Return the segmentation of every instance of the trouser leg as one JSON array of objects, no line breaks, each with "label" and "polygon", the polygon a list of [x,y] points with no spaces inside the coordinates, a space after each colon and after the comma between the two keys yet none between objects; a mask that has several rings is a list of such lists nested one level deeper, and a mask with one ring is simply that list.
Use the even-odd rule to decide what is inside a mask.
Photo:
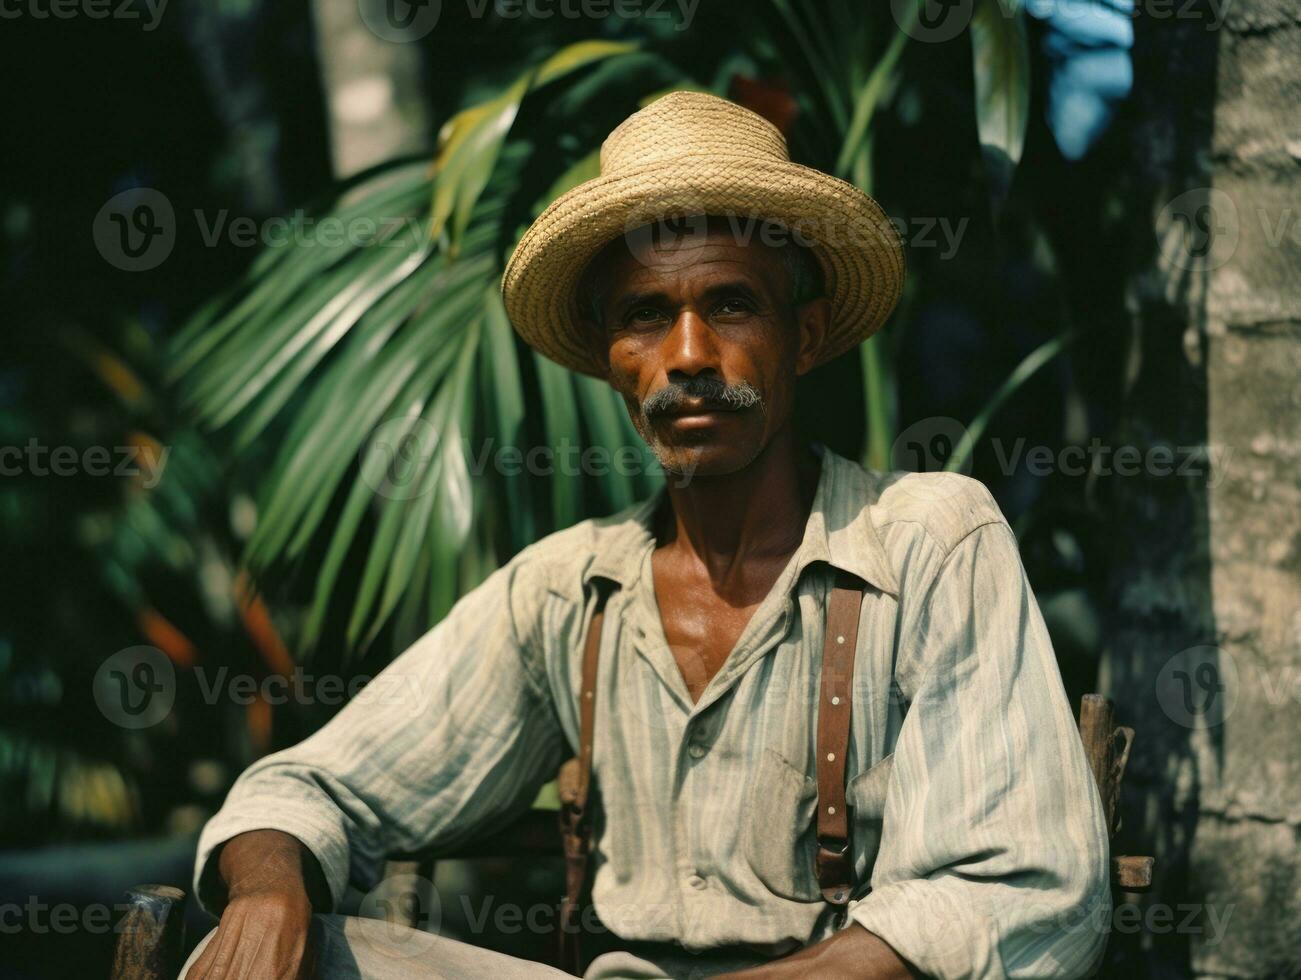
[{"label": "trouser leg", "polygon": [[[319,976],[326,980],[552,980],[574,980],[565,973],[546,965],[516,958],[382,920],[327,914],[313,916]],[[590,980],[694,980],[757,965],[763,960],[753,954],[711,953],[695,956],[666,946],[656,953],[643,948],[605,952],[593,961],[584,975]],[[181,980],[215,934],[215,929],[197,946],[180,973]]]},{"label": "trouser leg", "polygon": [[[481,980],[486,977],[496,980],[563,980],[567,975],[551,967],[489,951],[450,939],[380,920],[328,914],[314,916],[314,937],[316,941],[318,973],[325,980]],[[215,934],[215,929],[196,948],[180,972],[181,980]]]}]

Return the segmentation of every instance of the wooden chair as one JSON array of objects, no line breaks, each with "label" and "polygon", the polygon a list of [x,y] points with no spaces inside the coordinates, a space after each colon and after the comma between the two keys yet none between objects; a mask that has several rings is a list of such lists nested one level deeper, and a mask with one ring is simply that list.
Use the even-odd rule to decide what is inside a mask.
[{"label": "wooden chair", "polygon": [[[1135,735],[1134,729],[1115,725],[1114,706],[1110,700],[1098,694],[1087,694],[1082,697],[1078,723],[1083,746],[1100,795],[1109,835],[1112,839],[1121,826],[1117,814],[1122,781]],[[1151,886],[1155,858],[1148,856],[1113,856],[1111,860],[1111,880],[1113,891],[1142,892]]]},{"label": "wooden chair", "polygon": [[[184,891],[167,885],[142,885],[127,891],[128,908],[121,919],[111,980],[172,980],[182,966]],[[437,861],[483,858],[562,857],[556,810],[535,809],[501,832],[480,838],[446,851],[392,856],[386,866],[385,877],[415,873],[414,881],[432,882]],[[1086,694],[1082,700],[1077,725],[1100,796],[1110,836],[1119,829],[1117,814],[1120,790],[1134,736],[1133,728],[1115,726],[1113,703],[1099,694]],[[1154,858],[1125,855],[1111,858],[1111,881],[1114,892],[1140,892],[1151,886]],[[425,897],[410,892],[407,901],[396,901],[392,905],[407,917],[406,924],[414,926]]]}]

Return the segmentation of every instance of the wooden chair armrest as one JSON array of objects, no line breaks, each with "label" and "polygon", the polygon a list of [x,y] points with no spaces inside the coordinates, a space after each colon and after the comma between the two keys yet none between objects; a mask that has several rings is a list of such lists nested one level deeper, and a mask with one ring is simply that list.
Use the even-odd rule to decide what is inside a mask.
[{"label": "wooden chair armrest", "polygon": [[1113,856],[1111,863],[1112,885],[1123,891],[1140,892],[1151,886],[1155,858],[1148,856]]},{"label": "wooden chair armrest", "polygon": [[126,909],[118,926],[111,980],[173,980],[182,966],[184,891],[168,885],[145,884],[129,889],[126,894]]}]

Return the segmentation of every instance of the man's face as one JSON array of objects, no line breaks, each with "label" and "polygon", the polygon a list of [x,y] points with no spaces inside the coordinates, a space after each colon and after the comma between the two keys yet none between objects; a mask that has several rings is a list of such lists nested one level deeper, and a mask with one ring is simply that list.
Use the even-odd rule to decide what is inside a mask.
[{"label": "man's face", "polygon": [[598,285],[601,320],[585,323],[598,352],[608,358],[608,380],[624,399],[636,428],[668,472],[710,476],[736,472],[751,463],[791,416],[795,378],[816,363],[816,355],[825,336],[830,306],[824,298],[793,306],[790,274],[778,251],[754,239],[744,243],[727,224],[711,221],[707,231],[667,248],[629,248],[625,238],[613,244],[593,263],[587,280]]}]

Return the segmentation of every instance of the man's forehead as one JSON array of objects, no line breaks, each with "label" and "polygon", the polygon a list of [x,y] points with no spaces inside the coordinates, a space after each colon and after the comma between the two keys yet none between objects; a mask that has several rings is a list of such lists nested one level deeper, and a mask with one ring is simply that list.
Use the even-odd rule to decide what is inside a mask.
[{"label": "man's forehead", "polygon": [[695,267],[705,272],[717,269],[740,275],[749,274],[766,279],[780,263],[779,253],[754,234],[747,235],[723,224],[712,223],[685,231],[666,232],[658,236],[652,231],[646,234],[630,233],[609,244],[592,262],[585,277],[592,286],[611,286],[617,283],[677,274]]}]

